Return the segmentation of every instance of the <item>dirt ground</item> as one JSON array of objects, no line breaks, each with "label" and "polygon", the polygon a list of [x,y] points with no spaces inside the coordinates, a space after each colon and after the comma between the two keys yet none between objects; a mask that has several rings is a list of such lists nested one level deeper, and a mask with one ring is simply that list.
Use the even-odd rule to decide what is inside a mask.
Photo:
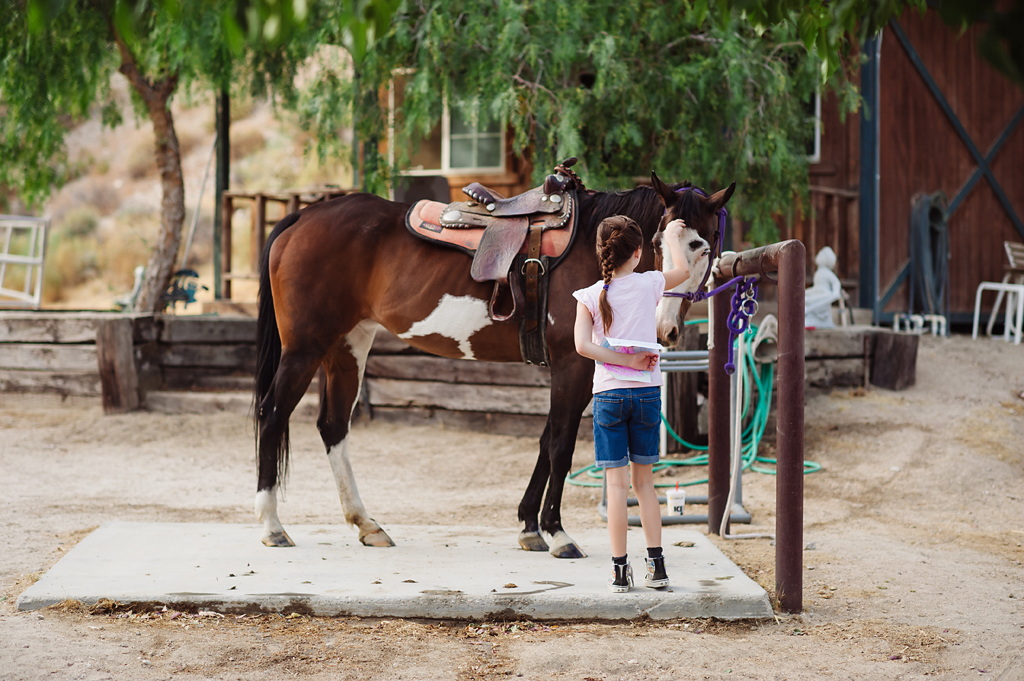
[{"label": "dirt ground", "polygon": [[[28,614],[15,611],[16,597],[92,529],[109,520],[251,522],[254,481],[251,424],[241,415],[182,416],[141,413],[105,418],[96,400],[0,394],[0,514],[9,530],[0,541],[0,678],[7,679],[400,679],[720,679],[861,679],[960,678],[1024,679],[1024,349],[995,340],[922,338],[915,387],[898,393],[875,389],[809,394],[806,406],[806,454],[824,469],[805,478],[804,612],[764,622],[464,622],[132,612],[125,608],[99,608],[90,613],[72,604]],[[382,525],[403,523],[485,525],[507,528],[510,544],[519,532],[515,509],[536,457],[536,440],[446,431],[432,427],[395,427],[376,422],[353,431],[353,463],[366,506]],[[319,438],[312,424],[295,424],[292,475],[280,515],[287,525],[343,522]],[[771,590],[775,550],[767,540],[716,541],[753,578]],[[774,521],[774,477],[749,473],[744,480],[744,498],[757,530],[771,531]],[[566,529],[600,526],[594,489],[568,486],[564,508]],[[580,442],[573,470],[591,463],[591,445]],[[607,546],[586,546],[593,560],[607,560]],[[642,550],[639,533],[630,536],[634,557]],[[408,502],[398,507],[396,489]]]}]

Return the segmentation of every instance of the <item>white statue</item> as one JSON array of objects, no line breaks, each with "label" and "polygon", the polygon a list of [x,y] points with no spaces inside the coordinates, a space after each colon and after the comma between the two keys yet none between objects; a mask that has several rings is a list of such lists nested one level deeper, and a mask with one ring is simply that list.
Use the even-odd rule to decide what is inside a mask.
[{"label": "white statue", "polygon": [[835,328],[831,308],[833,303],[839,301],[842,296],[841,282],[833,270],[837,262],[837,257],[835,253],[830,247],[826,246],[818,252],[815,261],[818,266],[813,276],[813,285],[805,291],[805,327],[822,328]]}]

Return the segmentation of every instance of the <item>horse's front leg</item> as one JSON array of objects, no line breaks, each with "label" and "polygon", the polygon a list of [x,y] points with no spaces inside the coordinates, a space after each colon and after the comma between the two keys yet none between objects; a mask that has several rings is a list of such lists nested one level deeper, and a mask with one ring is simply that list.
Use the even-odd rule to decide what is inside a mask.
[{"label": "horse's front leg", "polygon": [[359,494],[349,456],[349,438],[352,415],[362,384],[366,361],[377,327],[376,323],[365,321],[359,324],[330,351],[324,361],[326,383],[321,388],[321,406],[317,425],[324,443],[334,476],[345,519],[349,524],[358,528],[360,541],[365,545],[383,547],[394,546],[394,542],[367,513]]},{"label": "horse's front leg", "polygon": [[591,362],[575,355],[572,361],[552,369],[551,408],[548,421],[550,429],[547,447],[550,464],[550,472],[547,492],[541,514],[540,528],[551,536],[550,554],[559,558],[583,558],[587,555],[582,549],[562,528],[560,507],[566,478],[570,470],[582,413],[591,399]]},{"label": "horse's front leg", "polygon": [[549,546],[541,534],[538,521],[538,517],[545,487],[550,473],[550,460],[548,454],[548,443],[550,438],[551,422],[551,416],[550,412],[540,442],[540,451],[536,465],[518,509],[518,517],[525,525],[518,538],[519,544],[524,550],[533,551],[549,551]]}]

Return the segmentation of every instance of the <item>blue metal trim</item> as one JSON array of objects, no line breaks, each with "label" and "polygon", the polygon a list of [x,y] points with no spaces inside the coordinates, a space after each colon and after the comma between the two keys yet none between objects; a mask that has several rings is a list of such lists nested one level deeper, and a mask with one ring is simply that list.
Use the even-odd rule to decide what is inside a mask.
[{"label": "blue metal trim", "polygon": [[895,18],[890,20],[889,25],[900,42],[910,59],[958,134],[974,158],[980,171],[984,173],[997,197],[1007,213],[1013,225],[1024,240],[1024,226],[993,174],[985,159],[981,154],[953,111],[929,73]]},{"label": "blue metal trim", "polygon": [[879,127],[878,92],[879,36],[872,36],[865,41],[861,52],[868,56],[861,69],[861,90],[863,103],[860,114],[860,164],[859,231],[860,247],[859,302],[861,307],[873,309],[873,319],[877,324],[877,238],[878,226],[876,221],[877,198],[875,191],[878,168],[877,150]]},{"label": "blue metal trim", "polygon": [[[985,167],[988,168],[1018,124],[1024,117],[1024,106],[1023,104],[1004,129],[985,156]],[[951,215],[966,197],[983,174],[982,166],[979,166],[961,188],[950,203],[946,214]]]},{"label": "blue metal trim", "polygon": [[878,300],[878,309],[880,313],[890,301],[898,288],[902,285],[909,275],[910,269],[910,261],[908,260],[903,266],[892,282],[886,290],[885,294]]}]

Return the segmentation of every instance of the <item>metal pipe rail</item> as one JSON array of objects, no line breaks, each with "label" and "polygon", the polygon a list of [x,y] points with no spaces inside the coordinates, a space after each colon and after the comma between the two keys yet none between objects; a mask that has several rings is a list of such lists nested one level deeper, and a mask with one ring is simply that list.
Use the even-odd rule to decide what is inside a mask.
[{"label": "metal pipe rail", "polygon": [[[720,259],[715,285],[720,285],[737,276],[761,276],[762,284],[770,283],[778,285],[778,375],[776,513],[776,594],[783,610],[794,613],[802,610],[803,475],[804,445],[804,325],[805,247],[799,240],[789,240],[739,253],[728,253]],[[723,369],[728,357],[728,329],[726,323],[730,309],[729,296],[719,295],[712,298],[714,347],[709,354],[709,532],[719,533],[729,493],[730,439],[729,417],[730,378]],[[778,272],[777,281],[768,277],[771,272]]]}]

